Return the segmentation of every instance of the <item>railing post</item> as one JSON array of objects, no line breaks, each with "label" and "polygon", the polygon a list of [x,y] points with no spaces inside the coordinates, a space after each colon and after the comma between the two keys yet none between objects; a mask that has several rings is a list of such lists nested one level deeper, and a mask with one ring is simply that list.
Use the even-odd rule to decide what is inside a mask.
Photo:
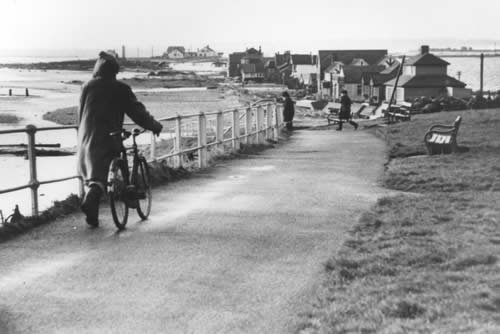
[{"label": "railing post", "polygon": [[264,118],[264,109],[260,106],[258,106],[256,112],[256,130],[257,134],[256,136],[257,140],[257,144],[263,144],[264,142],[264,136],[262,132],[263,128]]},{"label": "railing post", "polygon": [[273,106],[270,102],[267,106],[266,128],[266,138],[269,139],[273,139]]},{"label": "railing post", "polygon": [[37,179],[36,155],[35,144],[35,134],[37,130],[34,125],[27,125],[26,130],[28,137],[28,156],[30,172],[30,182],[32,205],[32,216],[38,216],[39,211],[38,200],[38,193],[39,183]]},{"label": "railing post", "polygon": [[200,113],[198,123],[198,148],[199,146],[198,152],[199,168],[203,168],[206,167],[207,163],[207,151],[206,144],[207,140],[206,135],[206,117],[204,113]]},{"label": "railing post", "polygon": [[218,144],[217,147],[223,151],[224,151],[224,142],[223,144],[224,136],[224,115],[222,111],[217,112],[216,125],[216,140]]},{"label": "railing post", "polygon": [[250,107],[246,109],[245,126],[245,132],[246,136],[245,140],[245,144],[250,145],[248,144],[252,144],[252,140],[250,134],[252,131],[252,107],[251,109]]},{"label": "railing post", "polygon": [[274,139],[277,140],[279,139],[280,127],[280,109],[278,104],[275,104],[274,107],[274,123],[275,121],[274,128]]},{"label": "railing post", "polygon": [[150,159],[154,161],[156,161],[156,137],[154,133],[151,133],[150,153]]},{"label": "railing post", "polygon": [[182,157],[179,153],[181,152],[182,148],[182,134],[181,129],[182,131],[182,126],[181,121],[182,119],[180,115],[177,115],[176,122],[175,132],[174,145],[174,152],[178,154],[174,160],[175,160],[175,167],[179,168],[182,167]]},{"label": "railing post", "polygon": [[238,150],[240,149],[240,139],[239,141],[240,133],[240,128],[239,111],[240,110],[236,109],[232,112],[232,139],[232,145],[233,149]]}]

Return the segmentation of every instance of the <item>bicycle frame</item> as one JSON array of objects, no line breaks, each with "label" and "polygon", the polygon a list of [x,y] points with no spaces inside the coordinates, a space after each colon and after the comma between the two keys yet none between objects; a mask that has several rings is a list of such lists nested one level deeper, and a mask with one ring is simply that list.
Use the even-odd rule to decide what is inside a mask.
[{"label": "bicycle frame", "polygon": [[[119,154],[119,156],[124,162],[126,167],[123,176],[127,185],[134,184],[134,179],[137,175],[138,163],[140,156],[137,143],[135,138],[146,131],[145,130],[133,129],[132,133],[124,130],[121,131],[122,137],[122,142],[132,136],[132,140],[133,142],[131,147],[127,148],[123,145]],[[131,152],[133,156],[132,167],[132,171],[129,170],[128,156],[128,152]]]}]

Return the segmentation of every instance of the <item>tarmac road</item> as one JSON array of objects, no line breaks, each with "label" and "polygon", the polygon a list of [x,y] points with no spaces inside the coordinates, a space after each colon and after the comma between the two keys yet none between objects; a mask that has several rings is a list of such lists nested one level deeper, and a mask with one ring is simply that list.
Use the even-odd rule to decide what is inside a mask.
[{"label": "tarmac road", "polygon": [[155,189],[152,215],[148,221],[140,222],[133,211],[126,231],[117,234],[107,207],[100,210],[103,220],[99,229],[88,229],[81,214],[72,215],[0,245],[0,333],[288,333],[299,310],[308,301],[324,262],[338,249],[345,237],[347,230],[356,220],[383,192],[376,181],[383,171],[384,155],[383,143],[368,133],[348,129],[343,132],[299,130],[285,143],[246,159],[228,161],[188,179]]}]

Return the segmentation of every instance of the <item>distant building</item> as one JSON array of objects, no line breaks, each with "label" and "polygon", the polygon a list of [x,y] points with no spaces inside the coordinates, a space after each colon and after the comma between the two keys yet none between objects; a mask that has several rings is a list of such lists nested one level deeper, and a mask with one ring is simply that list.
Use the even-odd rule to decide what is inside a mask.
[{"label": "distant building", "polygon": [[[359,99],[363,97],[363,84],[362,79],[365,73],[375,74],[386,67],[379,64],[388,56],[388,50],[319,50],[317,59],[316,76],[318,91],[320,97],[328,96],[335,99],[340,97],[340,92],[344,89],[348,90],[352,93],[354,93],[352,97]],[[373,66],[379,66],[378,68]]]},{"label": "distant building", "polygon": [[186,51],[184,47],[180,46],[172,46],[168,47],[166,52],[164,53],[163,57],[173,59],[180,59],[185,58],[185,55]]},{"label": "distant building", "polygon": [[184,55],[186,59],[187,58],[194,58],[198,56],[198,53],[195,51],[186,51]]},{"label": "distant building", "polygon": [[[405,62],[402,74],[398,82],[398,86],[396,90],[395,99],[397,102],[408,101],[413,101],[415,98],[424,96],[431,97],[447,96],[466,97],[472,94],[471,90],[465,88],[466,84],[452,77],[447,74],[447,68],[450,64],[444,60],[430,53],[428,46],[422,46],[420,54],[410,58]],[[389,99],[395,87],[396,78],[385,83],[386,87],[386,95]]]},{"label": "distant building", "polygon": [[200,49],[198,49],[197,54],[198,57],[202,57],[207,58],[212,57],[216,57],[220,54],[214,50],[207,45],[206,46]]},{"label": "distant building", "polygon": [[295,89],[308,86],[316,86],[317,59],[317,55],[307,54],[293,54],[287,51],[283,54],[277,53],[275,56],[275,61],[280,74],[279,83],[286,84],[290,89]]},{"label": "distant building", "polygon": [[240,77],[243,82],[248,81],[256,81],[263,82],[265,79],[265,60],[262,52],[260,47],[258,51],[256,48],[251,48],[243,52],[237,52],[229,54],[229,58],[228,75],[231,77]]}]

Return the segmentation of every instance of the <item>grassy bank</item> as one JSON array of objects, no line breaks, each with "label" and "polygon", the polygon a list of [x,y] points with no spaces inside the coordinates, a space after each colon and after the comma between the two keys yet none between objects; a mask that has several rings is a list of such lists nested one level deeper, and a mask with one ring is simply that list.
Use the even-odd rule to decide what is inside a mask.
[{"label": "grassy bank", "polygon": [[[368,212],[364,214],[352,230],[340,252],[325,263],[325,277],[310,312],[306,312],[296,332],[305,333],[457,333],[500,332],[500,292],[498,258],[500,251],[500,153],[500,110],[453,112],[418,116],[410,122],[397,124],[376,131],[387,141],[389,158],[383,184],[388,188],[402,191],[399,195],[383,198]],[[451,124],[458,114],[464,116],[458,137],[461,153],[439,156],[426,156],[422,136],[433,123]]]}]

